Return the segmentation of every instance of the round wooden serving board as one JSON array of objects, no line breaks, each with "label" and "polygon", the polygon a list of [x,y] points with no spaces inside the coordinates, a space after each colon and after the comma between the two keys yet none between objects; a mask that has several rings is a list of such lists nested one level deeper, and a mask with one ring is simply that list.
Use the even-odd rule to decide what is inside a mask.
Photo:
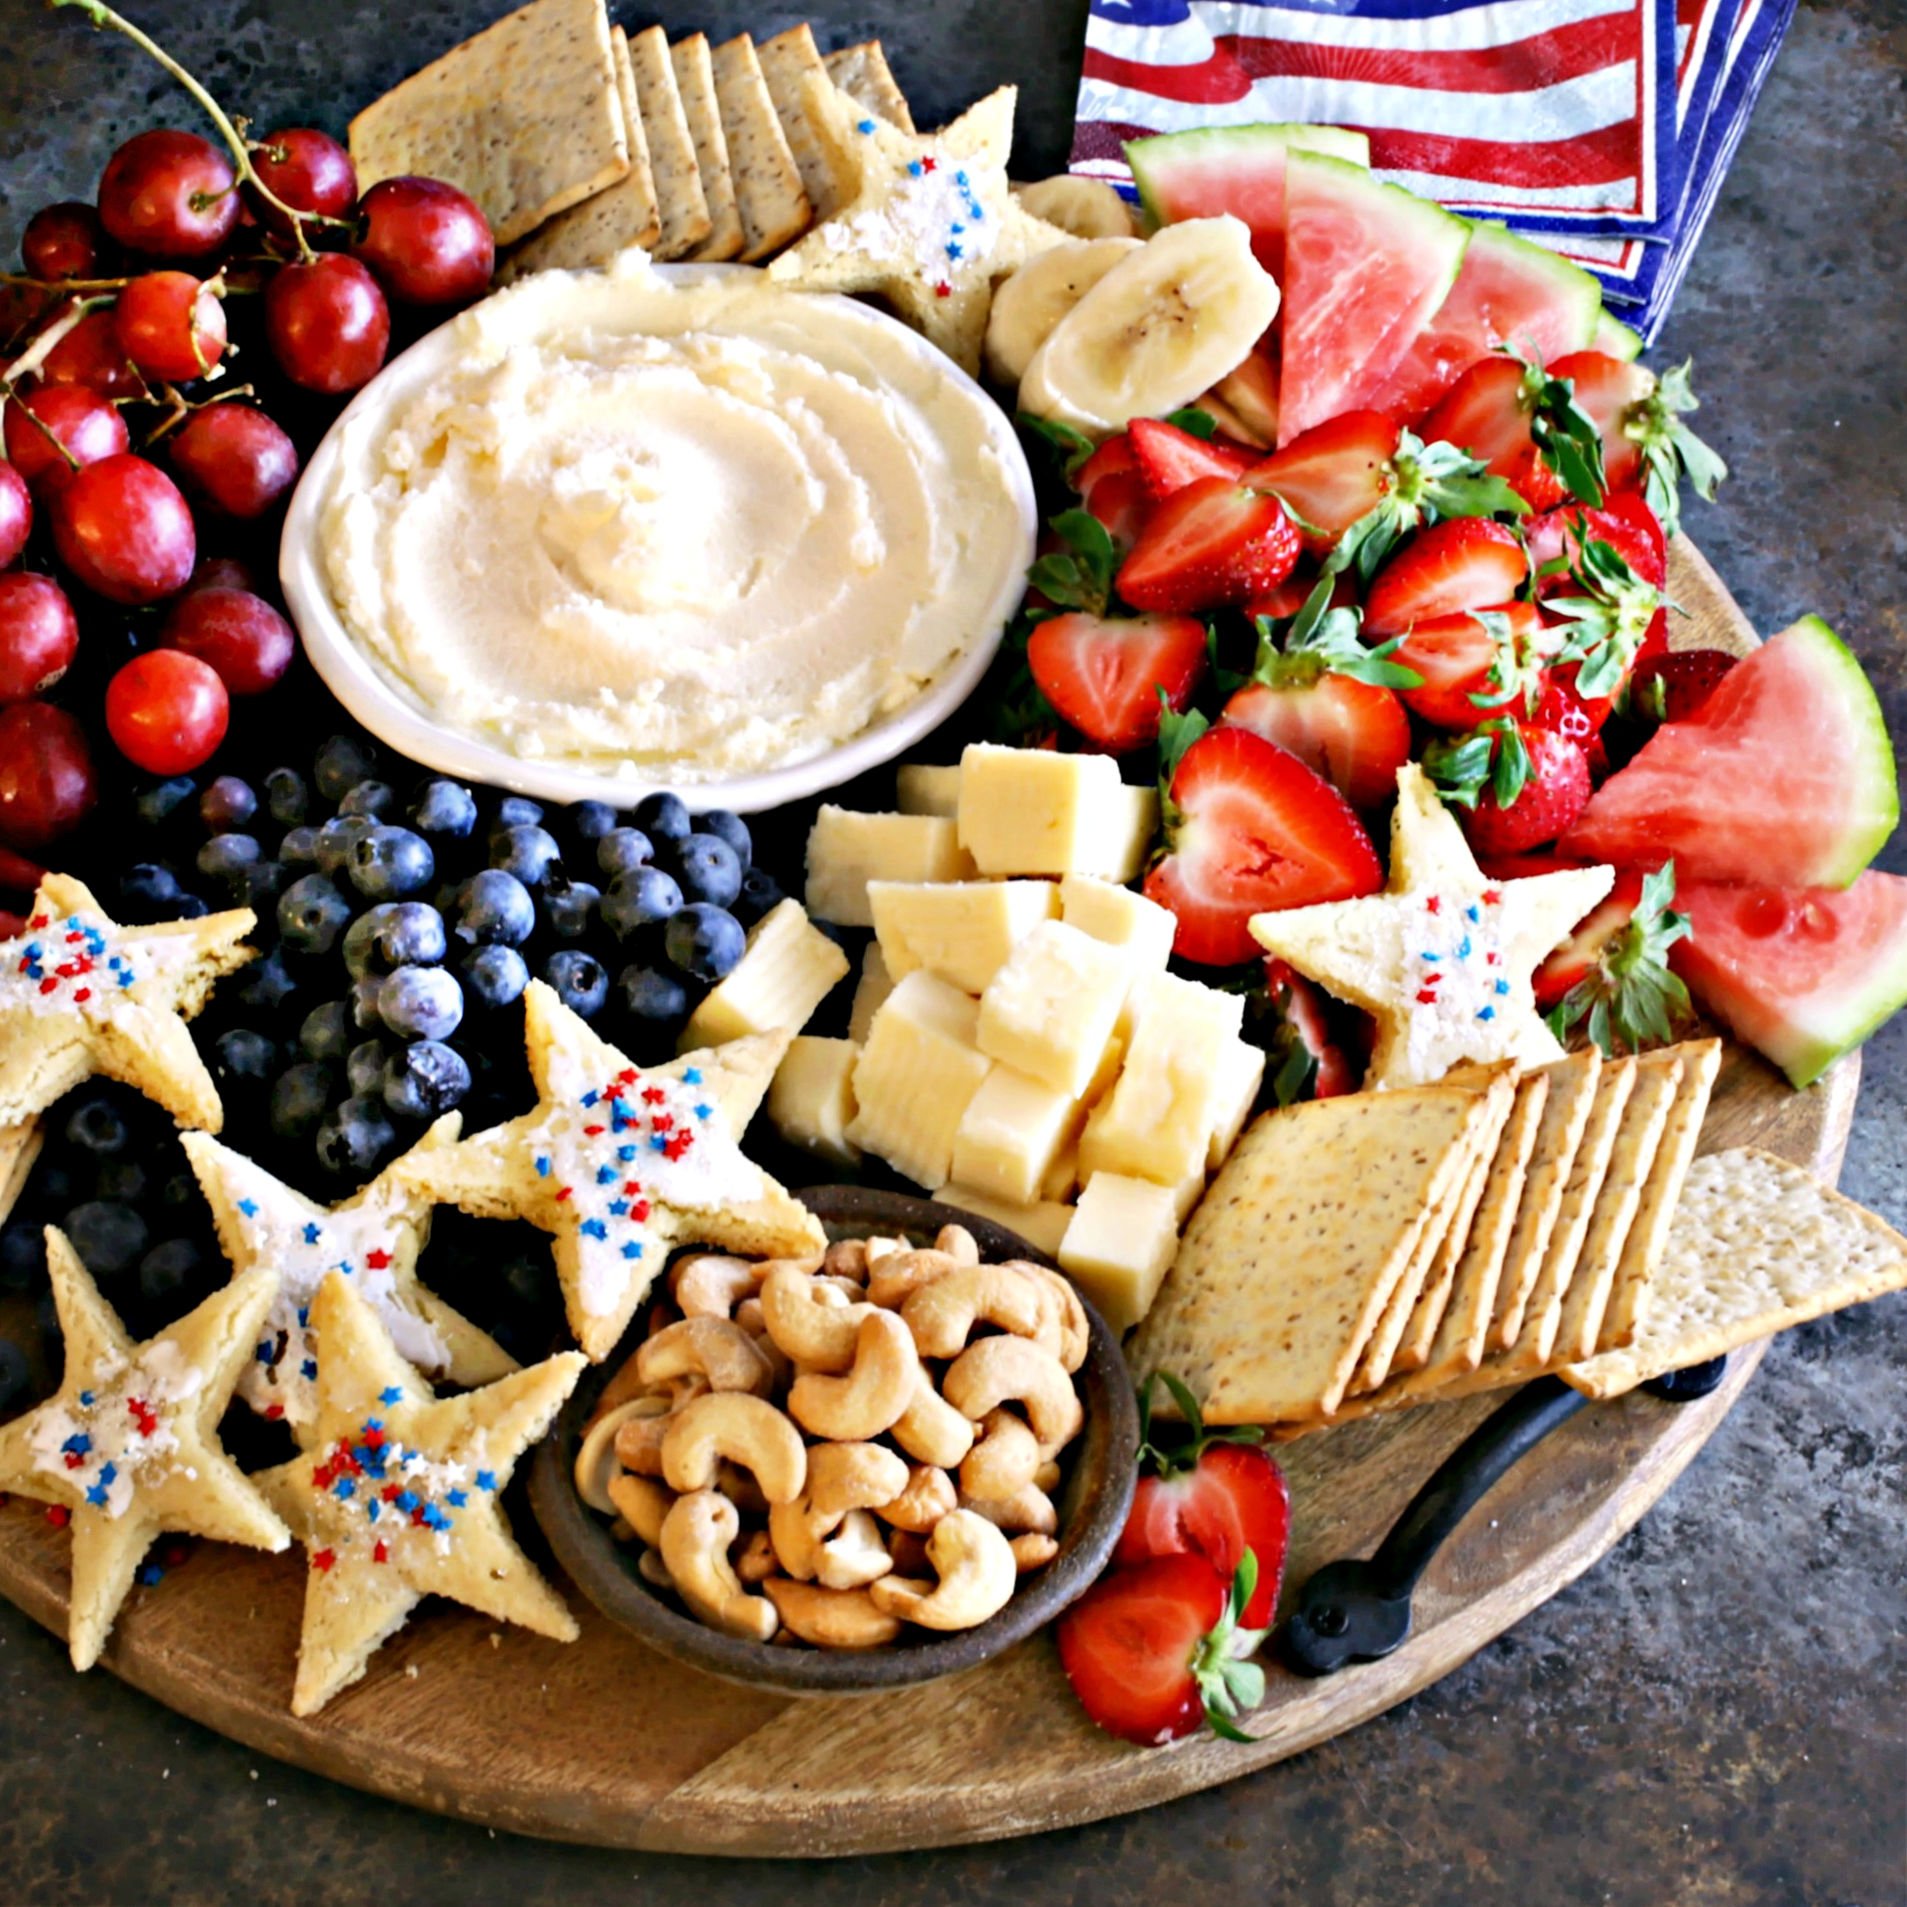
[{"label": "round wooden serving board", "polygon": [[[855,1854],[1007,1837],[1148,1807],[1270,1764],[1370,1718],[1442,1676],[1590,1566],[1642,1516],[1701,1448],[1753,1374],[1758,1350],[1736,1355],[1727,1383],[1705,1401],[1676,1407],[1640,1395],[1583,1411],[1529,1453],[1441,1551],[1417,1595],[1414,1635],[1389,1659],[1309,1682],[1273,1666],[1248,1747],[1203,1737],[1171,1750],[1137,1751],[1097,1733],[1074,1702],[1049,1638],[1039,1635],[974,1672],[897,1694],[799,1699],[754,1692],[703,1676],[651,1652],[575,1598],[582,1640],[564,1647],[433,1603],[375,1657],[368,1676],[312,1721],[293,1720],[288,1707],[305,1578],[304,1559],[202,1544],[158,1586],[131,1592],[104,1660],[110,1670],[172,1707],[261,1751],[398,1800],[527,1834],[644,1849],[774,1856]],[[1280,1449],[1294,1504],[1288,1588],[1328,1561],[1370,1550],[1441,1459],[1502,1400],[1487,1396],[1348,1425]],[[1704,1150],[1753,1142],[1836,1177],[1858,1090],[1858,1055],[1798,1094],[1757,1058],[1731,1048],[1704,1131]],[[33,1503],[0,1504],[0,1591],[62,1636],[67,1616],[68,1540]],[[1710,567],[1683,541],[1672,564],[1671,591],[1686,610],[1677,645],[1749,646],[1755,639]]]}]

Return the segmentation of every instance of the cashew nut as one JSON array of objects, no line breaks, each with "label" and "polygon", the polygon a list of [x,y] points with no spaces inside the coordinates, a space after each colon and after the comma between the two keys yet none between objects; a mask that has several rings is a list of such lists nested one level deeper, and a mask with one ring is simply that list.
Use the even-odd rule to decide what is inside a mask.
[{"label": "cashew nut", "polygon": [[766,1335],[766,1327],[764,1309],[758,1296],[751,1296],[742,1300],[736,1308],[733,1321],[740,1325],[751,1337],[759,1339]]},{"label": "cashew nut", "polygon": [[903,1459],[883,1446],[867,1442],[821,1444],[810,1449],[804,1498],[813,1509],[824,1514],[869,1509],[884,1509],[908,1489],[912,1473]]},{"label": "cashew nut", "polygon": [[1032,1484],[1041,1461],[1041,1448],[1032,1428],[1008,1410],[1001,1408],[988,1412],[981,1425],[980,1436],[960,1467],[961,1495],[971,1499],[994,1500],[1013,1498],[1019,1490]]},{"label": "cashew nut", "polygon": [[661,1445],[661,1471],[669,1486],[681,1492],[708,1492],[715,1479],[717,1462],[724,1457],[752,1472],[769,1504],[792,1502],[800,1493],[805,1480],[807,1452],[795,1425],[775,1406],[744,1392],[713,1393],[693,1400],[671,1417]]},{"label": "cashew nut", "polygon": [[[731,1635],[766,1642],[780,1623],[773,1603],[744,1589],[726,1554],[740,1532],[740,1521],[735,1506],[717,1492],[698,1488],[679,1498],[664,1520],[659,1547],[663,1563],[680,1598],[700,1620]],[[732,1397],[701,1401],[724,1403],[735,1401]]]},{"label": "cashew nut", "polygon": [[893,1642],[901,1632],[901,1622],[879,1611],[866,1589],[837,1590],[775,1576],[762,1585],[779,1613],[786,1630],[801,1640],[820,1647],[839,1649],[869,1649]]},{"label": "cashew nut", "polygon": [[931,1376],[922,1370],[917,1388],[905,1411],[892,1427],[894,1439],[911,1457],[943,1469],[952,1469],[963,1460],[974,1440],[974,1425],[935,1389]]},{"label": "cashew nut", "polygon": [[905,1239],[889,1236],[870,1236],[863,1241],[865,1247],[866,1261],[870,1270],[885,1257],[911,1249]]},{"label": "cashew nut", "polygon": [[976,1323],[983,1321],[1011,1334],[1030,1338],[1038,1332],[1046,1302],[1038,1284],[1007,1265],[961,1267],[910,1292],[900,1309],[922,1357],[955,1357],[965,1348]]},{"label": "cashew nut", "polygon": [[935,1240],[935,1249],[949,1256],[961,1265],[976,1265],[981,1261],[978,1245],[970,1231],[963,1225],[951,1223],[942,1227]]},{"label": "cashew nut", "polygon": [[861,1319],[857,1333],[853,1363],[846,1375],[834,1376],[805,1371],[796,1377],[788,1395],[788,1410],[809,1434],[833,1441],[863,1441],[894,1427],[922,1384],[923,1374],[910,1333],[900,1319],[887,1311],[873,1310]]},{"label": "cashew nut", "polygon": [[636,1400],[627,1407],[627,1414],[619,1418],[613,1437],[615,1459],[625,1470],[651,1476],[661,1474],[661,1445],[673,1410],[666,1396],[647,1396]]},{"label": "cashew nut", "polygon": [[685,1318],[705,1317],[730,1319],[739,1303],[759,1288],[765,1267],[759,1263],[724,1254],[703,1252],[685,1255],[672,1270],[672,1287],[676,1302]]},{"label": "cashew nut", "polygon": [[1042,1327],[1035,1335],[1038,1341],[1053,1351],[1068,1374],[1077,1372],[1085,1362],[1091,1340],[1086,1315],[1076,1289],[1063,1274],[1027,1260],[1008,1261],[1011,1268],[1034,1278],[1041,1285],[1046,1304]]},{"label": "cashew nut", "polygon": [[744,1516],[760,1517],[766,1514],[770,1506],[757,1481],[749,1471],[724,1458],[717,1463],[714,1487],[730,1499]]},{"label": "cashew nut", "polygon": [[1042,1567],[1051,1562],[1058,1553],[1058,1544],[1052,1536],[1034,1532],[1028,1532],[1013,1537],[1008,1544],[1015,1558],[1017,1570],[1023,1574]]},{"label": "cashew nut", "polygon": [[665,1591],[673,1591],[674,1583],[658,1550],[653,1548],[644,1548],[638,1558],[637,1563],[638,1573],[652,1586]]},{"label": "cashew nut", "polygon": [[614,1514],[608,1486],[616,1470],[615,1439],[622,1424],[633,1419],[659,1414],[667,1410],[666,1400],[659,1398],[634,1398],[595,1418],[580,1441],[573,1467],[574,1484],[578,1495],[585,1504],[602,1514]]},{"label": "cashew nut", "polygon": [[1060,1465],[1057,1461],[1049,1459],[1041,1462],[1032,1479],[1033,1485],[1043,1492],[1050,1494],[1057,1490],[1062,1480],[1063,1473]]},{"label": "cashew nut", "polygon": [[964,1507],[1004,1530],[1012,1532],[1032,1532],[1048,1536],[1056,1534],[1058,1526],[1057,1511],[1050,1498],[1035,1486],[1029,1484],[1009,1498],[996,1500],[969,1500]]},{"label": "cashew nut", "polygon": [[903,1248],[876,1258],[870,1248],[867,1296],[873,1303],[889,1309],[898,1309],[915,1289],[960,1268],[960,1261],[950,1254],[928,1249]]},{"label": "cashew nut", "polygon": [[890,1572],[893,1563],[879,1526],[867,1511],[856,1509],[845,1513],[836,1532],[819,1546],[814,1576],[826,1587],[838,1589],[860,1588]]},{"label": "cashew nut", "polygon": [[959,1506],[954,1483],[945,1470],[924,1463],[911,1469],[905,1488],[885,1504],[876,1506],[883,1520],[897,1530],[925,1535],[945,1516]]},{"label": "cashew nut", "polygon": [[610,1479],[607,1492],[615,1509],[626,1520],[632,1531],[644,1544],[652,1547],[660,1543],[662,1525],[675,1500],[674,1494],[652,1477],[623,1473]]},{"label": "cashew nut", "polygon": [[854,1302],[836,1286],[809,1274],[794,1264],[778,1264],[763,1282],[761,1296],[765,1328],[771,1341],[795,1364],[824,1373],[843,1373],[854,1363],[859,1322],[871,1312],[868,1305]]},{"label": "cashew nut", "polygon": [[630,1354],[607,1381],[599,1394],[586,1430],[613,1411],[646,1394],[648,1388],[636,1373],[639,1351]]},{"label": "cashew nut", "polygon": [[859,1237],[831,1242],[824,1255],[823,1269],[826,1274],[846,1279],[856,1284],[864,1285],[868,1266],[867,1242]]},{"label": "cashew nut", "polygon": [[768,1394],[773,1374],[771,1362],[755,1341],[739,1326],[726,1318],[691,1316],[669,1326],[645,1342],[637,1354],[639,1373],[646,1382],[658,1384],[699,1375],[714,1392],[748,1392],[759,1396]]},{"label": "cashew nut", "polygon": [[1078,1433],[1085,1416],[1070,1375],[1052,1353],[1019,1337],[999,1336],[981,1340],[961,1353],[946,1370],[941,1389],[946,1400],[976,1423],[1005,1401],[1022,1402],[1035,1435],[1051,1455]]},{"label": "cashew nut", "polygon": [[966,1510],[956,1510],[940,1521],[927,1544],[928,1560],[938,1580],[932,1583],[891,1575],[879,1579],[868,1588],[877,1609],[922,1627],[946,1631],[972,1628],[998,1612],[1011,1599],[1017,1580],[1017,1564],[1006,1537],[988,1521]]},{"label": "cashew nut", "polygon": [[733,1566],[739,1581],[750,1586],[759,1586],[776,1573],[777,1563],[771,1542],[765,1530],[757,1529],[749,1533],[733,1560]]}]

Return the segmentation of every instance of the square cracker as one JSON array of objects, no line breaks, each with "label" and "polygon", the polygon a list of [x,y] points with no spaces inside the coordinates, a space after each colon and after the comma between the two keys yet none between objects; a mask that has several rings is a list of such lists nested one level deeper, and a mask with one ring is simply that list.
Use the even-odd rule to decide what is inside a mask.
[{"label": "square cracker", "polygon": [[826,54],[823,66],[836,84],[863,108],[909,134],[917,132],[907,100],[895,80],[879,40],[873,39]]},{"label": "square cracker", "polygon": [[545,269],[576,269],[604,265],[628,247],[653,248],[660,234],[661,224],[648,147],[644,133],[628,40],[621,28],[613,28],[612,38],[619,92],[629,137],[630,169],[624,177],[591,198],[554,216],[516,248],[499,277],[505,282]]},{"label": "square cracker", "polygon": [[735,259],[742,250],[745,240],[715,85],[707,36],[696,33],[669,48],[675,81],[696,154],[699,176],[711,223],[709,235],[687,255],[694,261],[715,262]]},{"label": "square cracker", "polygon": [[661,262],[681,259],[708,238],[712,228],[694,144],[677,85],[667,39],[661,26],[652,26],[628,38],[631,67],[656,192],[660,230],[651,255]]},{"label": "square cracker", "polygon": [[1696,1364],[1825,1313],[1907,1286],[1907,1241],[1875,1215],[1821,1184],[1804,1169],[1758,1149],[1742,1148],[1701,1157],[1690,1165],[1645,1316],[1632,1345],[1561,1370],[1566,1382],[1593,1398],[1615,1397],[1664,1372]]},{"label": "square cracker", "polygon": [[557,213],[602,191],[629,172],[630,157],[604,0],[533,0],[405,80],[358,114],[349,127],[349,148],[362,188],[389,177],[416,172],[442,179],[467,192],[483,210],[499,246],[512,245]]},{"label": "square cracker", "polygon": [[813,222],[813,210],[769,90],[751,37],[743,32],[714,49],[710,60],[744,237],[741,261],[757,262],[792,242]]},{"label": "square cracker", "polygon": [[810,75],[828,76],[809,24],[804,22],[761,44],[756,50],[765,82],[816,219],[826,219],[853,194],[853,175],[816,122],[803,96],[803,83]]},{"label": "square cracker", "polygon": [[1179,1254],[1128,1354],[1135,1373],[1172,1370],[1199,1396],[1208,1423],[1231,1424],[1313,1418],[1336,1407],[1388,1297],[1420,1242],[1427,1212],[1460,1170],[1484,1102],[1474,1090],[1437,1086],[1306,1102],[1259,1117],[1234,1149],[1188,1226]]}]

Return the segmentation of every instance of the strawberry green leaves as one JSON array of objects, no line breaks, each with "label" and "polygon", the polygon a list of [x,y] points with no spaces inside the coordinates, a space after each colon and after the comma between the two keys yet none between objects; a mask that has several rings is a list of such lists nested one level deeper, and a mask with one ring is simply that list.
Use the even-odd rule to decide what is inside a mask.
[{"label": "strawberry green leaves", "polygon": [[1448,442],[1427,443],[1404,429],[1390,463],[1383,500],[1345,530],[1324,564],[1327,577],[1351,569],[1366,586],[1399,542],[1412,531],[1446,518],[1527,514],[1528,505],[1503,478],[1489,474],[1483,462]]},{"label": "strawberry green leaves", "polygon": [[1519,725],[1506,717],[1497,717],[1484,723],[1468,736],[1435,740],[1424,751],[1423,766],[1445,803],[1474,809],[1487,790],[1500,808],[1512,808],[1528,784],[1533,766]]},{"label": "strawberry green leaves", "polygon": [[1264,1668],[1248,1658],[1262,1645],[1266,1632],[1242,1628],[1242,1617],[1256,1589],[1259,1571],[1256,1554],[1247,1548],[1238,1564],[1221,1618],[1196,1646],[1190,1668],[1204,1706],[1206,1720],[1215,1735],[1232,1742],[1248,1743],[1252,1740],[1232,1718],[1259,1705],[1265,1696]]},{"label": "strawberry green leaves", "polygon": [[1070,484],[1098,447],[1092,439],[1068,424],[1020,412],[1016,420],[1021,429],[1041,437],[1056,454],[1060,462],[1062,473]]},{"label": "strawberry green leaves", "polygon": [[1682,415],[1700,408],[1690,384],[1691,361],[1659,374],[1654,392],[1632,409],[1621,425],[1623,432],[1641,446],[1645,495],[1670,537],[1679,530],[1679,483],[1684,477],[1704,500],[1713,501],[1719,484],[1728,474],[1726,462],[1681,420]]},{"label": "strawberry green leaves", "polygon": [[1173,783],[1183,757],[1211,726],[1208,718],[1195,707],[1182,713],[1174,709],[1162,688],[1158,695],[1162,706],[1158,739],[1159,759],[1158,785],[1161,805],[1161,833],[1168,850],[1185,818],[1172,793]]},{"label": "strawberry green leaves", "polygon": [[1578,663],[1577,692],[1584,697],[1609,697],[1622,685],[1657,613],[1667,604],[1661,591],[1638,576],[1613,545],[1578,530],[1572,536],[1578,554],[1568,573],[1582,594],[1549,598],[1544,606],[1562,621],[1554,632],[1559,644],[1553,660]]},{"label": "strawberry green leaves", "polygon": [[1331,607],[1335,577],[1327,573],[1318,582],[1296,615],[1284,626],[1265,616],[1254,618],[1260,644],[1251,680],[1273,687],[1302,686],[1329,672],[1380,687],[1409,689],[1422,686],[1420,673],[1390,659],[1402,643],[1401,636],[1369,648],[1360,639],[1361,610],[1348,606]]},{"label": "strawberry green leaves", "polygon": [[1539,362],[1530,361],[1523,386],[1530,405],[1530,434],[1544,461],[1575,499],[1592,507],[1600,506],[1607,491],[1601,432],[1596,422],[1576,402],[1573,380],[1549,376]]},{"label": "strawberry green leaves", "polygon": [[[1140,1439],[1137,1461],[1140,1468],[1164,1477],[1193,1472],[1206,1448],[1225,1443],[1249,1445],[1263,1444],[1265,1433],[1259,1425],[1207,1430],[1196,1398],[1182,1380],[1167,1371],[1154,1370],[1137,1389]],[[1155,1385],[1163,1385],[1178,1409],[1185,1428],[1185,1436],[1165,1447],[1153,1441],[1153,1393]]]},{"label": "strawberry green leaves", "polygon": [[1597,962],[1547,1016],[1547,1025],[1560,1040],[1581,1024],[1592,1042],[1608,1056],[1620,1045],[1632,1052],[1674,1039],[1676,1023],[1692,1016],[1691,1002],[1684,982],[1667,967],[1667,950],[1692,931],[1689,916],[1674,910],[1675,872],[1672,860],[1643,880],[1641,899],[1627,925],[1610,939]]},{"label": "strawberry green leaves", "polygon": [[1209,413],[1193,405],[1169,413],[1163,421],[1203,441],[1210,441],[1216,434],[1217,427],[1215,418]]},{"label": "strawberry green leaves", "polygon": [[1059,608],[1083,610],[1096,616],[1106,613],[1119,560],[1117,548],[1105,526],[1085,509],[1070,509],[1048,521],[1063,547],[1038,558],[1028,570],[1028,584]]}]

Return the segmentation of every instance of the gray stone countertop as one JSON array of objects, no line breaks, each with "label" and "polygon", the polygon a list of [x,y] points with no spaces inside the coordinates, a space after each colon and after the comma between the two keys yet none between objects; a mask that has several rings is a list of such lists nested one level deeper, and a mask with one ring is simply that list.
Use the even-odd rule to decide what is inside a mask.
[{"label": "gray stone countertop", "polygon": [[[1436,1907],[1518,1901],[1565,1907],[1901,1907],[1907,1891],[1907,1302],[1897,1297],[1788,1334],[1700,1460],[1602,1564],[1437,1686],[1374,1723],[1280,1767],[1143,1815],[997,1846],[776,1868],[550,1847],[415,1813],[266,1761],[98,1674],[73,1676],[56,1641],[0,1602],[0,1890],[18,1902],[208,1902],[242,1896],[262,1907],[452,1900],[518,1906],[598,1898],[868,1902],[1284,1899],[1331,1907],[1400,1900]],[[1804,0],[1654,361],[1694,356],[1706,434],[1735,470],[1718,507],[1691,506],[1692,532],[1764,632],[1815,609],[1851,641],[1881,689],[1898,746],[1907,731],[1907,6]],[[255,124],[316,123],[340,131],[352,108],[498,12],[497,0],[254,0],[209,6],[142,0],[139,19]],[[880,32],[922,123],[933,123],[1006,78],[1021,85],[1019,176],[1039,176],[1064,164],[1083,0],[957,0],[756,10],[711,0],[665,8],[667,27],[768,35],[806,15],[827,45]],[[89,194],[112,145],[144,125],[193,123],[188,104],[127,46],[19,0],[0,3],[0,251],[41,202]],[[1843,1185],[1898,1225],[1907,1224],[1907,1019],[1874,1040]],[[1907,870],[1907,839],[1896,839],[1882,865]],[[641,1728],[644,1719],[603,1715],[588,1725]]]}]

